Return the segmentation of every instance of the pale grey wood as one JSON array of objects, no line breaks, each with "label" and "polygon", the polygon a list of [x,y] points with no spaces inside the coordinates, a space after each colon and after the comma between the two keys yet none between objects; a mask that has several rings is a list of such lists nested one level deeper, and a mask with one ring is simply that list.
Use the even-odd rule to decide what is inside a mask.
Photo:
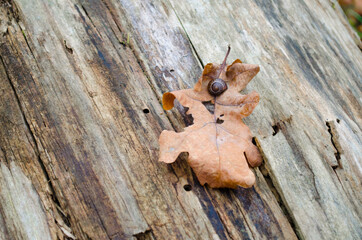
[{"label": "pale grey wood", "polygon": [[0,217],[0,239],[3,240],[10,238],[8,237],[7,228],[6,230],[5,222],[1,214]]},{"label": "pale grey wood", "polygon": [[8,233],[8,239],[31,239],[44,240],[51,239],[51,235],[49,229],[46,216],[39,196],[31,182],[24,174],[21,169],[13,161],[8,168],[5,164],[0,163],[0,203],[1,201],[0,211],[3,218],[4,224]]}]

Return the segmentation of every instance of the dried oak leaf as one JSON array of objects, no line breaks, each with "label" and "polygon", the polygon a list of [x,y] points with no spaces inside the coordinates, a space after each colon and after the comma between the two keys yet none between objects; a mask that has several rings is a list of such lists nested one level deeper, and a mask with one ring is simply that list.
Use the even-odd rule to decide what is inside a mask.
[{"label": "dried oak leaf", "polygon": [[[175,98],[183,105],[189,108],[186,114],[193,114],[194,124],[185,128],[185,131],[179,133],[165,130],[161,133],[159,140],[160,146],[160,162],[173,163],[181,152],[189,152],[188,161],[202,185],[207,183],[213,188],[219,188],[224,187],[235,188],[239,185],[246,188],[251,187],[255,182],[255,176],[249,168],[248,163],[253,167],[261,165],[261,156],[257,148],[252,142],[252,136],[248,127],[241,120],[252,113],[259,101],[259,95],[254,91],[244,96],[239,93],[259,71],[259,65],[243,64],[238,58],[225,69],[225,59],[222,65],[210,63],[206,65],[200,78],[193,88],[165,93],[163,97],[163,106],[166,111],[173,108]],[[209,82],[220,77],[228,85],[228,89],[219,96],[212,96],[208,90]],[[203,103],[210,101],[214,104],[214,114],[210,113]]]}]

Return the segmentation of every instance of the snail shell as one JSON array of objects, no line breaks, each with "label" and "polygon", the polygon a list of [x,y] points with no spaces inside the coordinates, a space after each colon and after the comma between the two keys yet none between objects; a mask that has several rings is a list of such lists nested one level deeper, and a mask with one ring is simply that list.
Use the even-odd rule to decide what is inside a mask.
[{"label": "snail shell", "polygon": [[208,87],[208,91],[211,95],[215,96],[219,96],[220,95],[228,89],[228,87],[225,81],[219,78],[218,78],[209,82]]}]

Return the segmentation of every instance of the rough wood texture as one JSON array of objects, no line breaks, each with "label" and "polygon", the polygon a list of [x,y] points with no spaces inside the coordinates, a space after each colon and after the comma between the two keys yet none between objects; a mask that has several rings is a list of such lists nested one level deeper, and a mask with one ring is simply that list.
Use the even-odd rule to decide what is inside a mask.
[{"label": "rough wood texture", "polygon": [[[257,0],[225,3],[204,1],[80,0],[55,1],[39,0],[1,0],[0,8],[0,239],[281,239],[358,239],[362,237],[361,144],[361,89],[362,55],[336,3],[328,0],[278,1]],[[261,102],[252,115],[245,119],[253,133],[264,158],[264,166],[256,169],[257,183],[252,189],[213,189],[201,186],[182,156],[170,166],[158,162],[158,136],[163,129],[181,129],[192,121],[181,106],[165,113],[159,103],[163,92],[192,87],[201,73],[203,63],[221,62],[228,43],[232,48],[230,61],[240,57],[244,62],[261,65],[261,71],[245,90],[255,89],[261,94]]]}]

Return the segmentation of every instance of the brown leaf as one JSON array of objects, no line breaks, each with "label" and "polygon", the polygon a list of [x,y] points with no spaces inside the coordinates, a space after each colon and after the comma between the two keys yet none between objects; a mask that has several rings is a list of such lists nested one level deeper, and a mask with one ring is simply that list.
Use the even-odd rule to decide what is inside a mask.
[{"label": "brown leaf", "polygon": [[[159,139],[160,147],[160,156],[159,161],[170,163],[174,162],[180,153],[185,152],[189,153],[188,161],[203,186],[207,182],[212,188],[219,188],[223,187],[236,188],[238,185],[244,187],[251,187],[255,182],[255,177],[253,173],[249,168],[248,163],[253,167],[261,165],[261,156],[257,148],[252,142],[252,136],[248,127],[243,123],[242,118],[251,114],[259,101],[259,96],[257,92],[252,92],[246,95],[242,95],[238,92],[245,88],[250,81],[259,71],[259,67],[256,65],[244,64],[238,59],[225,69],[222,65],[208,63],[205,67],[202,75],[199,80],[195,85],[194,89],[187,89],[165,93],[163,96],[163,106],[165,110],[169,110],[173,108],[175,98],[184,106],[189,108],[187,114],[192,114],[194,120],[194,124],[185,128],[185,131],[178,133],[171,131],[164,130],[161,134]],[[228,89],[219,96],[215,97],[208,92],[208,86],[209,82],[217,78],[221,78],[227,83]],[[210,101],[215,105],[213,114],[209,112],[202,103]]]}]

